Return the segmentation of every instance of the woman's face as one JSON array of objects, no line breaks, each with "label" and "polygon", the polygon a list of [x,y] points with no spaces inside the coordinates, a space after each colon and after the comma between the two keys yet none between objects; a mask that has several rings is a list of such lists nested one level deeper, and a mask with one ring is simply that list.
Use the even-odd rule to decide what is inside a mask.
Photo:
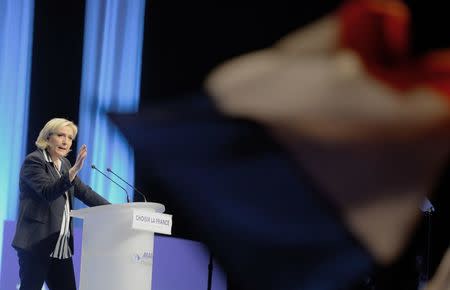
[{"label": "woman's face", "polygon": [[52,158],[58,158],[65,157],[70,151],[74,135],[72,128],[68,125],[57,130],[49,136],[48,141],[48,145],[47,149],[50,154]]}]

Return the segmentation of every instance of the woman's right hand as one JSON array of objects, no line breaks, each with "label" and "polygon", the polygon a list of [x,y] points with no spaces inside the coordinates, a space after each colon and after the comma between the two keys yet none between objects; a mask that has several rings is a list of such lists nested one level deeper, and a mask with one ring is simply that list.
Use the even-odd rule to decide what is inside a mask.
[{"label": "woman's right hand", "polygon": [[82,168],[84,164],[84,162],[87,156],[87,147],[84,143],[81,147],[80,151],[78,153],[77,158],[74,165],[69,169],[69,178],[71,182],[73,181],[75,177]]}]

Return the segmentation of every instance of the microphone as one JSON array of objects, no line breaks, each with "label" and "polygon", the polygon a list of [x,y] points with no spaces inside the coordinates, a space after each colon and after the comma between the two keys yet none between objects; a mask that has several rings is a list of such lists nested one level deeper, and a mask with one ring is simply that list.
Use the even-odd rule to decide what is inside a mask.
[{"label": "microphone", "polygon": [[140,191],[132,185],[119,176],[109,168],[107,168],[107,171],[111,173],[125,183],[129,186],[131,187],[143,197],[145,203],[146,202],[147,202],[145,195]]},{"label": "microphone", "polygon": [[108,176],[100,170],[93,164],[92,163],[91,168],[97,170],[99,172],[108,179],[115,184],[125,191],[126,196],[127,200],[127,204],[128,203],[130,202],[127,190],[123,187]]}]

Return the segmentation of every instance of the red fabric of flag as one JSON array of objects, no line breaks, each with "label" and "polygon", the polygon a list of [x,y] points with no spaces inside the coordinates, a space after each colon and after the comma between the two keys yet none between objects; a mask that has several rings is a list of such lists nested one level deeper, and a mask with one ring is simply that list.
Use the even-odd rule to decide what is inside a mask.
[{"label": "red fabric of flag", "polygon": [[411,19],[408,7],[401,0],[351,0],[344,3],[339,11],[340,27],[340,46],[355,52],[359,55],[367,70],[374,77],[401,91],[406,91],[422,87],[430,88],[436,91],[450,102],[450,50],[441,50],[428,53],[419,57],[414,57],[411,52],[410,38],[410,27]]}]

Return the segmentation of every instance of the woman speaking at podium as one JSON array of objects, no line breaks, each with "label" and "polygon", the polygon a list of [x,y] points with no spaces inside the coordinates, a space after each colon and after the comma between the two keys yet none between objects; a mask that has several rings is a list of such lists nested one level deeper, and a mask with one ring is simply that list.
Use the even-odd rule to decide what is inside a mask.
[{"label": "woman speaking at podium", "polygon": [[79,151],[74,165],[72,166],[66,156],[71,150],[72,143],[77,134],[77,126],[71,121],[61,118],[54,118],[49,121],[40,132],[36,142],[37,149],[26,157],[20,172],[20,196],[18,218],[16,230],[12,245],[17,251],[20,270],[20,290],[40,290],[45,282],[50,290],[76,290],[75,278],[72,260],[73,248],[72,226],[69,213],[72,207],[74,195],[88,206],[95,206],[109,204],[109,202],[82,182],[77,175],[82,168],[87,155],[87,148],[84,144]]}]

